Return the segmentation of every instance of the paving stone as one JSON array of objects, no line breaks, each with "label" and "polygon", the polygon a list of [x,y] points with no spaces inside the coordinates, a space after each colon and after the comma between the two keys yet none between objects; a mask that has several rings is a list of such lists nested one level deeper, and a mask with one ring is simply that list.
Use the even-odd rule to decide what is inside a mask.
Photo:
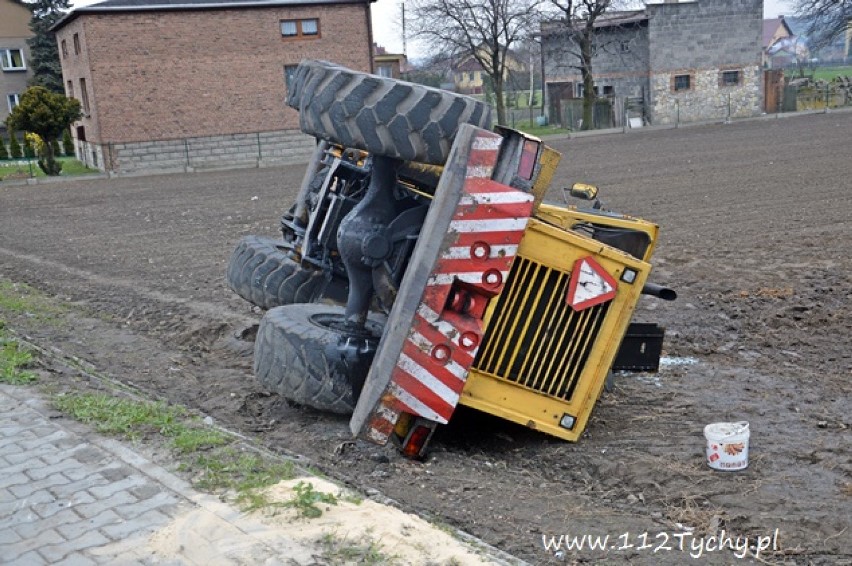
[{"label": "paving stone", "polygon": [[118,523],[124,520],[112,510],[108,509],[98,515],[90,519],[82,520],[59,526],[55,529],[68,540],[73,540],[87,532],[96,530],[102,527]]},{"label": "paving stone", "polygon": [[153,497],[128,505],[122,505],[115,508],[116,512],[124,518],[129,520],[140,516],[153,509],[164,508],[164,511],[169,512],[178,502],[176,498],[170,494],[164,493],[159,493]]},{"label": "paving stone", "polygon": [[29,479],[24,473],[20,472],[7,476],[3,475],[0,479],[0,489],[8,489],[15,486],[27,483]]},{"label": "paving stone", "polygon": [[116,493],[123,491],[129,491],[133,488],[143,485],[146,480],[136,473],[127,477],[119,481],[112,481],[103,485],[94,487],[88,490],[96,499],[105,499]]},{"label": "paving stone", "polygon": [[[64,484],[48,488],[50,492],[54,495],[57,500],[61,500],[70,498],[76,493],[96,487],[105,485],[109,482],[98,472],[93,472],[86,469],[87,475],[81,479]],[[68,475],[68,470],[63,474]],[[82,467],[82,464],[77,464]]]},{"label": "paving stone", "polygon": [[116,524],[103,527],[100,531],[113,540],[122,540],[148,534],[158,530],[170,522],[169,516],[156,509],[154,509],[136,517]]},{"label": "paving stone", "polygon": [[103,500],[96,499],[91,503],[76,506],[75,509],[83,518],[91,518],[99,514],[104,510],[137,502],[137,499],[127,492],[119,492]]},{"label": "paving stone", "polygon": [[10,528],[0,528],[0,545],[10,545],[18,542],[23,539],[14,529]]},{"label": "paving stone", "polygon": [[53,529],[58,531],[58,527],[68,524],[81,521],[80,516],[71,508],[66,507],[46,519],[34,515],[33,520],[29,521],[20,520],[13,528],[22,538],[27,539],[38,537],[42,532]]},{"label": "paving stone", "polygon": [[93,566],[97,564],[94,560],[85,556],[79,552],[73,552],[63,559],[53,563],[52,566]]},{"label": "paving stone", "polygon": [[48,564],[46,560],[40,555],[35,551],[30,551],[25,554],[18,557],[15,561],[16,565],[27,566],[39,566]]},{"label": "paving stone", "polygon": [[46,545],[38,549],[40,554],[46,558],[51,564],[64,558],[73,552],[78,552],[89,548],[104,545],[111,541],[101,533],[97,531],[89,531],[74,539],[66,541],[53,545]]},{"label": "paving stone", "polygon": [[59,533],[52,529],[41,532],[37,538],[25,538],[19,542],[7,545],[0,544],[0,554],[5,562],[12,564],[19,564],[24,562],[19,559],[25,554],[38,549],[45,545],[58,544],[62,543],[64,539]]},{"label": "paving stone", "polygon": [[26,459],[18,461],[2,469],[3,475],[22,473],[25,473],[30,479],[42,479],[40,478],[32,478],[29,472],[39,469],[43,469],[48,466],[45,462],[39,459],[37,455],[29,454],[30,457]]},{"label": "paving stone", "polygon": [[70,479],[60,473],[55,473],[39,481],[30,481],[26,483],[9,486],[9,491],[18,498],[26,498],[37,491],[59,485],[70,483]]},{"label": "paving stone", "polygon": [[18,443],[24,451],[30,451],[46,444],[54,445],[63,438],[67,437],[68,433],[62,430],[55,430],[46,436],[37,437],[30,440],[19,441]]},{"label": "paving stone", "polygon": [[42,480],[55,473],[63,473],[72,469],[79,469],[80,463],[75,460],[69,459],[65,459],[54,464],[43,463],[42,467],[33,467],[25,472],[32,480],[37,481]]}]

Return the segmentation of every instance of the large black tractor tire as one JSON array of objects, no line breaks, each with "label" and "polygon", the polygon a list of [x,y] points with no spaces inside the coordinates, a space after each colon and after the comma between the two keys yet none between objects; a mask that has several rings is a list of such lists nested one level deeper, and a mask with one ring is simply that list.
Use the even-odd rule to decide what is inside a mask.
[{"label": "large black tractor tire", "polygon": [[299,111],[301,131],[319,138],[379,155],[423,163],[442,164],[446,161],[451,146],[460,125],[466,123],[485,128],[490,128],[490,106],[478,100],[429,87],[358,72],[323,61],[302,61],[289,85],[288,104]]},{"label": "large black tractor tire", "polygon": [[[242,298],[259,307],[265,309],[293,303],[299,287],[311,276],[300,265],[288,257],[286,253],[277,247],[274,239],[257,236],[246,236],[239,242],[231,256],[226,271],[226,279],[230,288]],[[314,296],[306,293],[304,296],[313,301]]]},{"label": "large black tractor tire", "polygon": [[268,389],[296,403],[320,410],[342,414],[351,414],[360,394],[384,327],[384,320],[371,315],[364,331],[354,336],[343,330],[344,308],[336,305],[308,304],[294,304],[271,309],[265,314],[260,323],[255,343],[254,360],[254,372],[258,380]]}]

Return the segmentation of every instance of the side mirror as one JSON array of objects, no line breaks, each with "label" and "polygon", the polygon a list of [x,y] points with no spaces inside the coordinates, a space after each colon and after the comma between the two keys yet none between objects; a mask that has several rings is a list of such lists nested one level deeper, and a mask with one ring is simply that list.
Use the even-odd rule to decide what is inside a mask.
[{"label": "side mirror", "polygon": [[583,183],[575,183],[570,189],[566,188],[563,188],[563,196],[567,197],[568,196],[585,200],[594,200],[597,196],[598,192],[598,188],[594,185]]}]

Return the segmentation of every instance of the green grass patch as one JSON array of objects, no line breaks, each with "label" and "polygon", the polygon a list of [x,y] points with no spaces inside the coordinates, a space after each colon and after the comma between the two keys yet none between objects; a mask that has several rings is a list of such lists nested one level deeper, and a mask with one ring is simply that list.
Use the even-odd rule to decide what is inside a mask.
[{"label": "green grass patch", "polygon": [[172,447],[180,453],[185,454],[214,448],[227,445],[232,441],[231,437],[215,429],[209,428],[190,428],[180,432],[172,439]]},{"label": "green grass patch", "polygon": [[287,502],[284,505],[295,509],[300,517],[307,518],[316,518],[321,516],[323,512],[319,505],[337,505],[339,499],[334,494],[316,491],[312,483],[301,481],[294,486],[294,496]]},{"label": "green grass patch", "polygon": [[324,533],[318,542],[322,550],[323,562],[334,566],[351,564],[368,565],[392,565],[401,564],[398,556],[386,554],[378,543],[366,536],[356,540],[340,536],[335,533]]},{"label": "green grass patch", "polygon": [[72,394],[68,395],[58,395],[53,398],[53,404],[59,410],[86,424],[93,426],[98,432],[120,436],[135,441],[145,434],[158,433],[168,438],[173,438],[186,431],[187,427],[183,420],[187,412],[181,407],[171,407],[161,402],[148,402],[125,399],[106,394]]},{"label": "green grass patch", "polygon": [[[6,160],[0,161],[0,181],[4,180],[25,179],[32,177],[46,177],[44,173],[39,167],[35,158],[28,160],[25,157],[20,159]],[[70,176],[99,173],[100,171],[86,167],[83,163],[72,157],[63,157],[57,159],[62,165],[61,176]]]},{"label": "green grass patch", "polygon": [[32,372],[26,370],[30,367],[34,359],[32,353],[21,346],[19,342],[8,336],[3,329],[3,321],[0,319],[0,382],[15,385],[26,385],[31,384],[37,381],[37,376]]},{"label": "green grass patch", "polygon": [[180,464],[183,471],[193,472],[196,476],[193,483],[197,488],[211,492],[233,492],[237,504],[247,511],[267,507],[284,505],[271,503],[262,490],[284,480],[295,478],[295,468],[292,462],[273,461],[255,454],[241,453],[228,447],[206,454],[198,455],[193,459]]},{"label": "green grass patch", "polygon": [[0,279],[0,311],[5,311],[12,314],[32,316],[40,322],[48,322],[64,312],[64,309],[35,289],[25,284],[12,282],[4,279]]},{"label": "green grass patch", "polygon": [[571,133],[569,129],[549,125],[539,126],[536,124],[532,124],[528,121],[522,121],[515,124],[514,129],[521,131],[533,136],[540,137],[558,134],[566,134]]},{"label": "green grass patch", "polygon": [[818,67],[814,73],[814,80],[819,80],[830,81],[838,76],[845,76],[852,77],[852,66],[838,66],[834,67]]},{"label": "green grass patch", "polygon": [[[55,395],[51,401],[57,409],[105,434],[115,435],[132,440],[158,435],[168,440],[179,462],[179,469],[193,475],[193,484],[196,488],[210,492],[228,492],[245,511],[270,506],[289,506],[284,503],[274,504],[267,499],[262,490],[281,481],[296,477],[293,462],[281,462],[252,453],[238,451],[233,448],[234,438],[225,433],[202,424],[197,417],[190,416],[185,408],[170,406],[160,402],[138,401],[100,393],[94,393]],[[303,494],[303,499],[309,499],[312,494]]]}]

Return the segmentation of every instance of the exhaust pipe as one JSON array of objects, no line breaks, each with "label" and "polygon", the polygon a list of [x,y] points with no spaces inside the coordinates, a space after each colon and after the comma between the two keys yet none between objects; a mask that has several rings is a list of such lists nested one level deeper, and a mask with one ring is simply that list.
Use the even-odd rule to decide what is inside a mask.
[{"label": "exhaust pipe", "polygon": [[641,292],[643,294],[655,296],[663,300],[670,301],[674,301],[677,297],[676,291],[670,288],[654,283],[645,283]]}]

